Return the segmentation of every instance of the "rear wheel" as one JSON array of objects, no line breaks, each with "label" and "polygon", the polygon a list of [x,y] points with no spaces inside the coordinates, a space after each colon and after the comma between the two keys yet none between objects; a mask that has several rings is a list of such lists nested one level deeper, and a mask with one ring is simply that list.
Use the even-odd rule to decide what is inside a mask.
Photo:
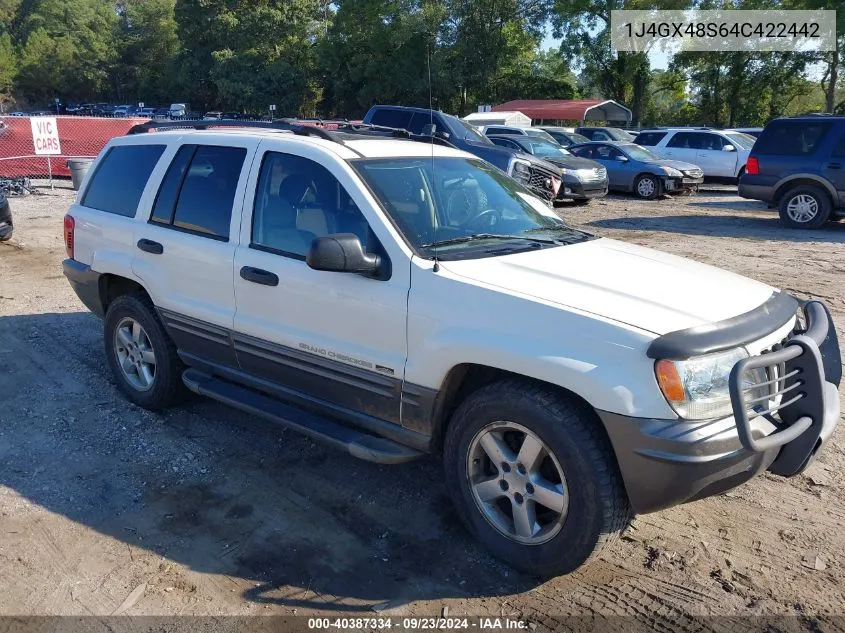
[{"label": "rear wheel", "polygon": [[660,193],[660,182],[656,176],[648,174],[645,174],[638,177],[634,186],[634,190],[637,196],[643,199],[655,199]]},{"label": "rear wheel", "polygon": [[801,185],[787,191],[782,197],[779,203],[779,214],[782,221],[788,226],[795,228],[813,229],[820,228],[829,219],[831,212],[831,204],[830,199],[826,193],[817,187],[806,185]]},{"label": "rear wheel", "polygon": [[186,393],[180,377],[184,368],[177,354],[175,346],[168,336],[145,295],[132,294],[120,296],[109,305],[105,320],[104,335],[107,361],[119,388],[130,401],[149,410],[160,411],[177,402]]},{"label": "rear wheel", "polygon": [[612,450],[592,412],[583,404],[536,385],[515,381],[501,381],[480,389],[463,402],[451,420],[444,447],[444,463],[448,487],[461,519],[473,535],[496,556],[518,569],[543,576],[563,574],[574,570],[592,558],[628,524],[630,510]]}]

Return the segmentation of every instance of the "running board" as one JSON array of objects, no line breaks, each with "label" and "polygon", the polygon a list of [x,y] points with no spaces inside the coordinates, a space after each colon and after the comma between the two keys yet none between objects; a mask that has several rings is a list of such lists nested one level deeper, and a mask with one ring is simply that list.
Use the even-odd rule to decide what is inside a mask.
[{"label": "running board", "polygon": [[346,451],[353,456],[368,461],[383,464],[396,464],[410,461],[423,457],[423,453],[387,439],[349,428],[329,419],[284,403],[273,398],[193,369],[188,369],[182,375],[183,382],[190,390],[200,395],[209,397],[239,410],[262,417],[328,445]]}]

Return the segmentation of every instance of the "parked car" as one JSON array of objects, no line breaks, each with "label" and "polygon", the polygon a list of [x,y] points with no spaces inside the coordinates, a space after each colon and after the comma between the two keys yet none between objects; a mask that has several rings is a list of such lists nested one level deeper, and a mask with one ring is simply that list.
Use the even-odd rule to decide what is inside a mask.
[{"label": "parked car", "polygon": [[594,160],[606,167],[610,189],[627,192],[634,192],[639,198],[654,199],[664,193],[681,193],[695,191],[703,181],[703,172],[697,165],[680,161],[662,159],[647,149],[633,143],[617,142],[590,142],[570,147],[570,151],[577,156]]},{"label": "parked car", "polygon": [[507,135],[505,136],[488,136],[493,143],[503,147],[507,147],[530,154],[554,164],[560,167],[563,181],[564,194],[578,204],[586,204],[593,198],[606,196],[608,189],[608,181],[607,170],[598,163],[575,156],[557,144],[549,142],[539,137],[522,135]]},{"label": "parked car", "polygon": [[165,119],[169,118],[170,114],[170,109],[167,107],[162,107],[156,109],[153,114],[153,119]]},{"label": "parked car", "polygon": [[548,142],[556,143],[555,139],[549,134],[543,130],[538,128],[526,128],[514,126],[490,125],[480,127],[480,131],[488,137],[493,136],[511,135],[528,136],[542,139]]},{"label": "parked car", "polygon": [[616,141],[633,142],[635,135],[621,128],[615,127],[602,127],[588,126],[586,127],[579,127],[575,129],[575,133],[579,134],[592,141]]},{"label": "parked car", "polygon": [[748,159],[745,172],[739,181],[739,196],[760,200],[778,208],[781,221],[792,228],[820,228],[830,219],[845,216],[845,116],[818,117],[817,116],[776,119],[768,124],[754,146]]},{"label": "parked car", "polygon": [[752,127],[748,128],[732,128],[725,131],[732,132],[736,132],[745,134],[754,138],[758,138],[762,132],[764,128],[760,127]]},{"label": "parked car", "polygon": [[698,165],[702,170],[705,177],[712,177],[732,179],[739,178],[744,172],[746,162],[755,139],[742,133],[708,128],[666,128],[645,130],[639,133],[634,142],[649,149],[662,158],[673,159]]},{"label": "parked car", "polygon": [[288,126],[297,135],[247,129],[122,136],[109,141],[64,219],[65,273],[81,301],[104,320],[105,358],[117,386],[131,403],[158,411],[178,402],[184,387],[373,462],[398,463],[442,452],[447,489],[466,528],[497,556],[516,567],[543,576],[569,572],[591,559],[627,525],[632,512],[649,512],[726,491],[766,470],[786,477],[800,473],[829,440],[839,420],[841,364],[836,330],[823,303],[799,301],[762,283],[703,264],[571,228],[518,183],[475,155],[448,147],[374,135],[375,131]]},{"label": "parked car", "polygon": [[0,241],[7,241],[12,237],[13,227],[11,208],[9,201],[4,192],[0,191]]},{"label": "parked car", "polygon": [[486,160],[531,190],[542,199],[554,204],[566,199],[561,182],[560,167],[513,149],[496,146],[473,126],[459,118],[439,111],[401,106],[376,105],[370,108],[363,120],[364,124],[407,130],[410,134],[424,137],[432,132],[429,126],[433,125],[434,138]]},{"label": "parked car", "polygon": [[110,117],[115,116],[115,111],[117,107],[113,105],[104,103],[100,103],[95,106],[92,110],[92,116]]},{"label": "parked car", "polygon": [[137,116],[144,117],[152,118],[157,109],[158,108],[152,107],[142,107],[144,108],[139,108],[137,112]]},{"label": "parked car", "polygon": [[187,104],[183,103],[174,103],[170,105],[169,112],[169,117],[172,119],[178,119],[185,118],[188,113],[188,108]]},{"label": "parked car", "polygon": [[112,112],[112,116],[119,118],[123,118],[136,116],[139,112],[140,108],[134,105],[122,105],[114,108]]},{"label": "parked car", "polygon": [[219,119],[224,118],[222,112],[220,111],[208,111],[210,112],[206,112],[203,118],[208,119]]},{"label": "parked car", "polygon": [[572,145],[588,142],[590,139],[567,128],[557,127],[542,127],[538,128],[543,130],[553,137],[556,142],[566,149]]}]

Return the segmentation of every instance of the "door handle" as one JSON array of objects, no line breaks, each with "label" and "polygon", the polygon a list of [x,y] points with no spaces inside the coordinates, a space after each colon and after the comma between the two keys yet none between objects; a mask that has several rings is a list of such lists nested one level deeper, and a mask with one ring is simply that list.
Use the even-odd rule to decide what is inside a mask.
[{"label": "door handle", "polygon": [[838,162],[830,162],[832,163],[827,163],[826,166],[829,169],[834,170],[838,170],[842,168],[842,164]]},{"label": "door handle", "polygon": [[162,254],[164,249],[162,244],[148,239],[142,238],[137,243],[137,247],[142,250],[149,253],[154,254]]},{"label": "door handle", "polygon": [[240,275],[244,280],[263,285],[270,286],[277,286],[279,282],[279,279],[277,275],[271,272],[261,269],[245,266],[240,269]]}]

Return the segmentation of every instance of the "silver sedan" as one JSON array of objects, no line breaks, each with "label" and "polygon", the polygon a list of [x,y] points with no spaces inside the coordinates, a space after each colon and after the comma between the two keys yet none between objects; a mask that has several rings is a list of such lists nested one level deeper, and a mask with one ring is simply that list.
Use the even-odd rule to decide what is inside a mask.
[{"label": "silver sedan", "polygon": [[590,142],[568,147],[569,151],[577,156],[597,161],[607,168],[610,189],[634,193],[641,198],[653,199],[664,193],[679,193],[695,191],[703,181],[703,172],[697,165],[679,161],[663,159],[644,147],[628,142]]}]

